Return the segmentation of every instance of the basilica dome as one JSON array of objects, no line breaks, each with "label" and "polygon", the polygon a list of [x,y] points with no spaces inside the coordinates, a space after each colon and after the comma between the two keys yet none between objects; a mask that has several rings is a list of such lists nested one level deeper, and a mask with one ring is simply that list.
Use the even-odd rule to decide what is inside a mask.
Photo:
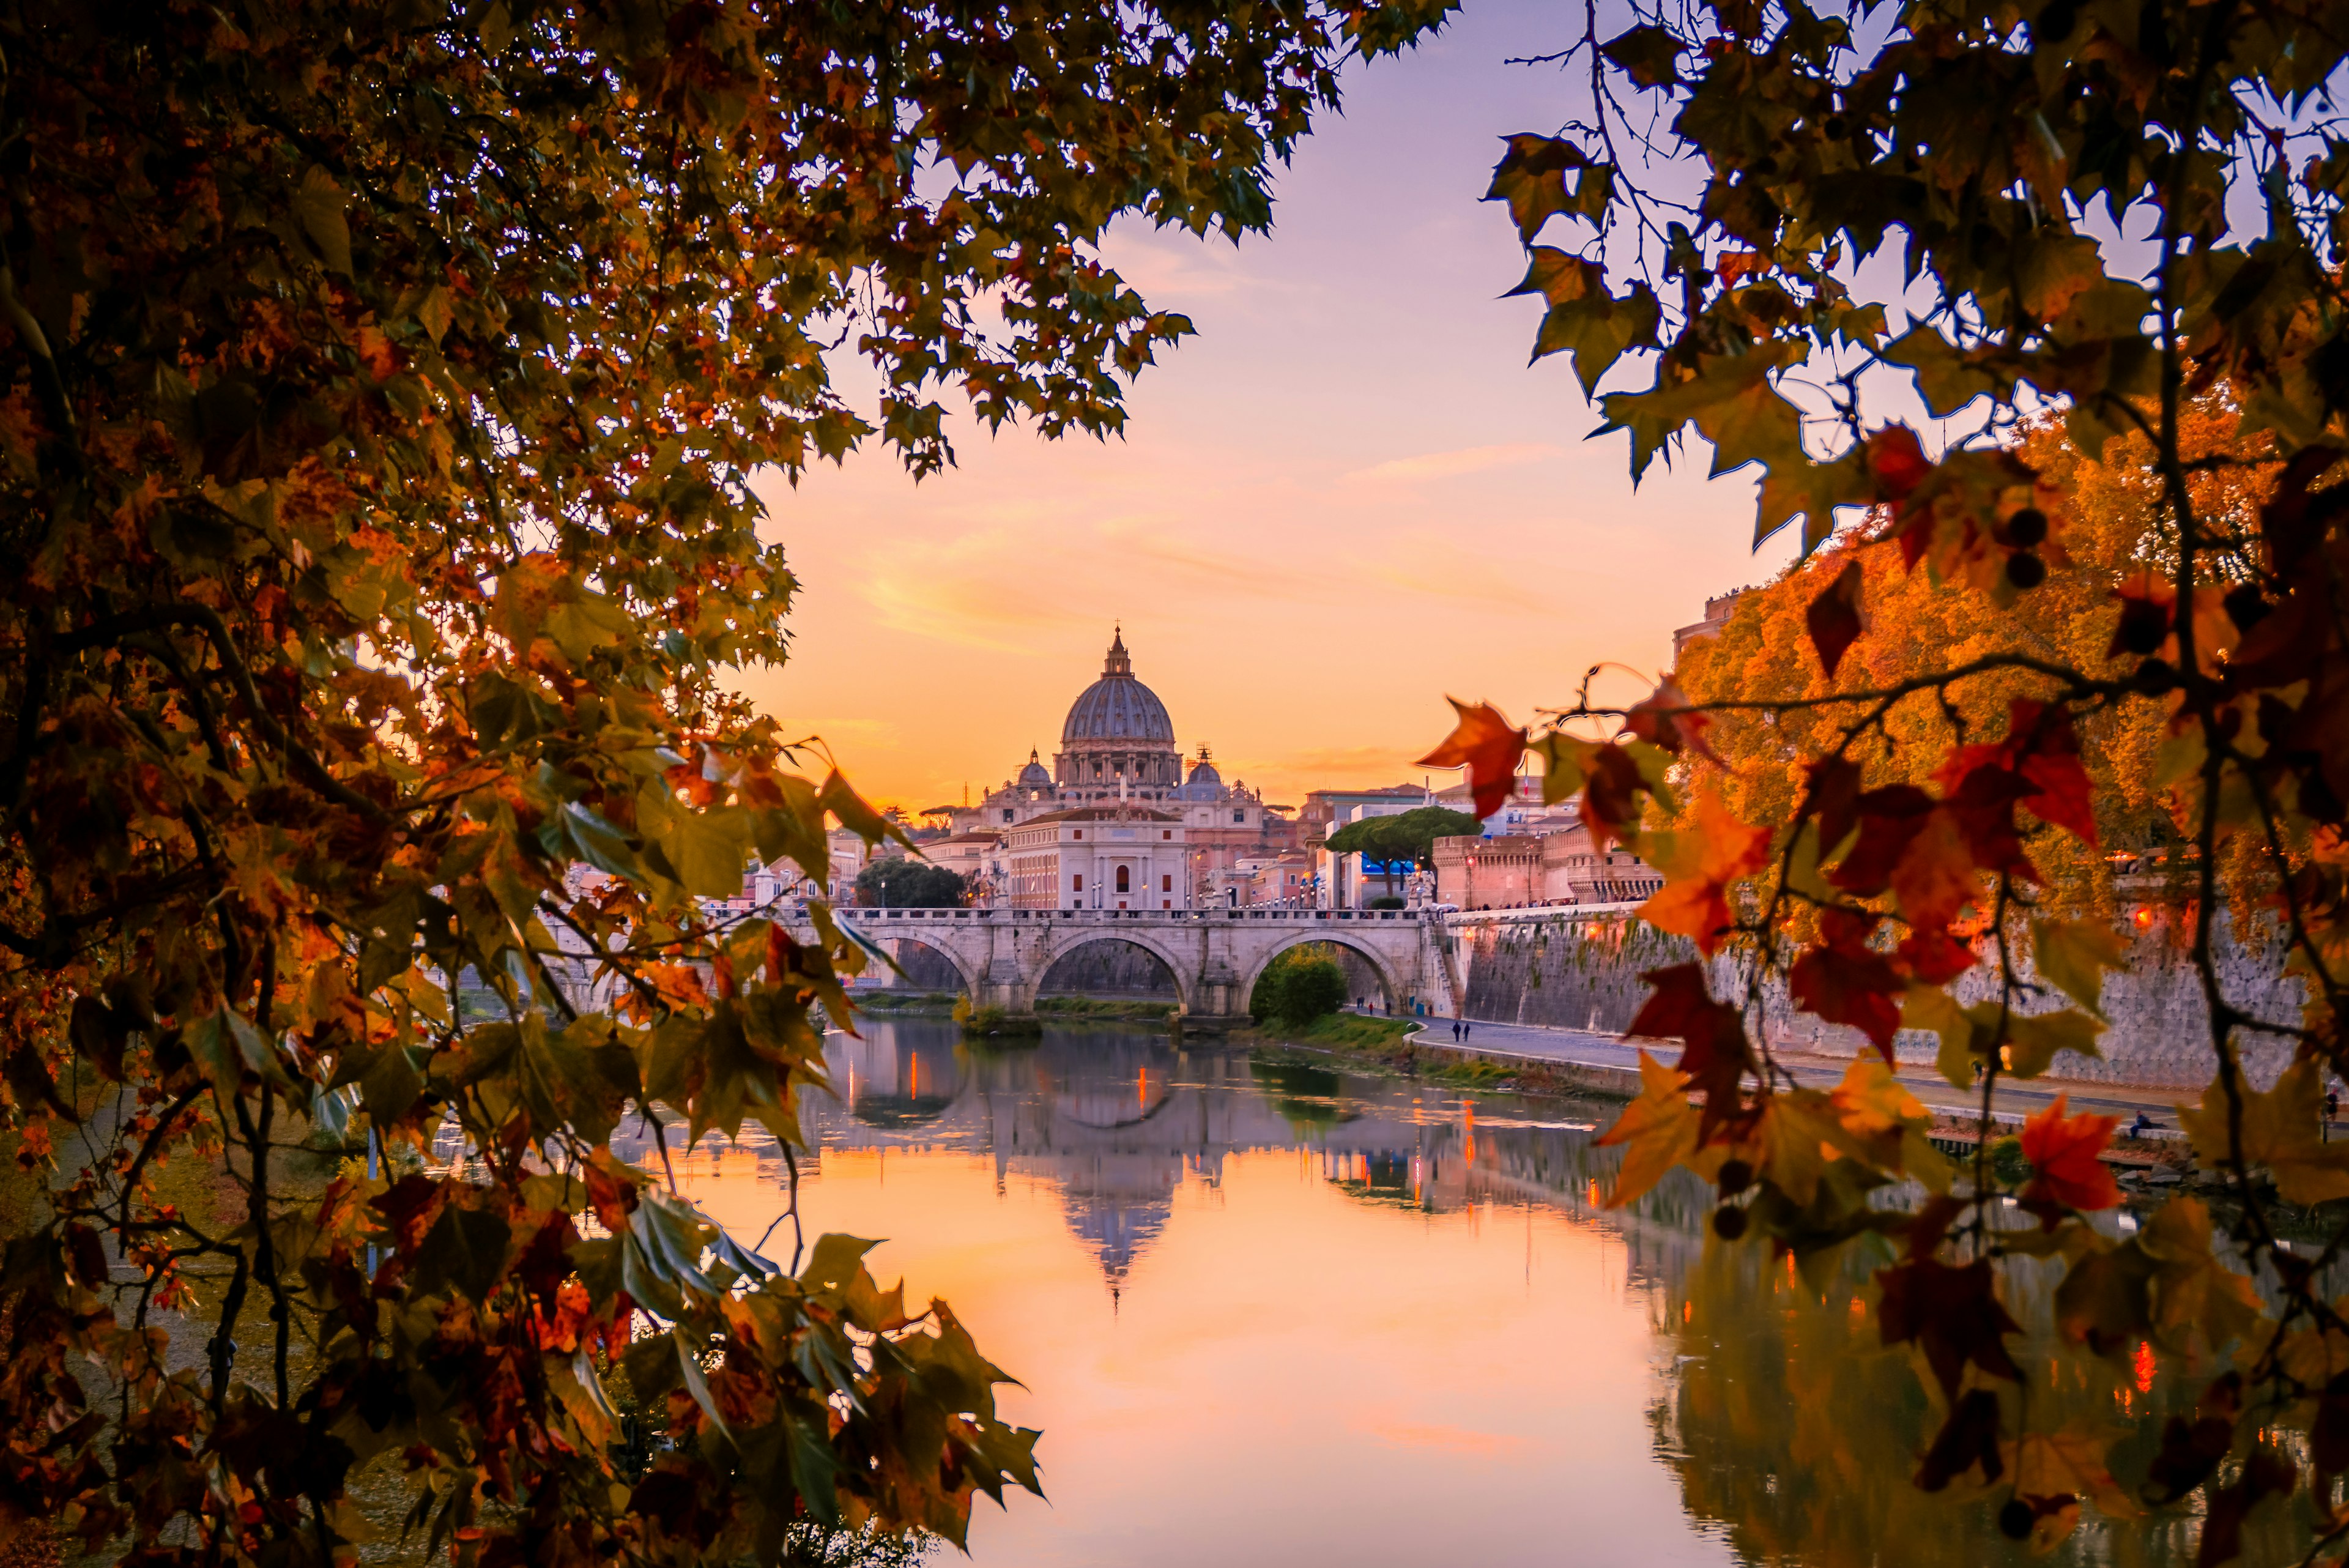
[{"label": "basilica dome", "polygon": [[1140,742],[1171,746],[1174,732],[1166,708],[1154,693],[1133,676],[1130,658],[1122,641],[1122,632],[1113,636],[1101,679],[1081,694],[1071,708],[1062,733],[1063,747],[1091,742]]},{"label": "basilica dome", "polygon": [[1017,787],[1023,789],[1050,789],[1053,783],[1051,774],[1041,763],[1037,751],[1031,748],[1030,760],[1020,771],[1016,781]]}]

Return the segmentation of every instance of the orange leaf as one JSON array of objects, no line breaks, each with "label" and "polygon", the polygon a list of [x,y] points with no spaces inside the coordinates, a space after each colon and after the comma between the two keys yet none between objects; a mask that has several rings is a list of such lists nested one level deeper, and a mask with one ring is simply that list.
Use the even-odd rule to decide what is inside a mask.
[{"label": "orange leaf", "polygon": [[1729,885],[1760,868],[1768,860],[1770,829],[1748,827],[1726,808],[1713,791],[1706,790],[1698,798],[1693,828],[1654,837],[1664,841],[1652,852],[1654,862],[1667,877],[1667,885],[1640,907],[1640,917],[1659,929],[1691,937],[1708,956],[1716,949],[1733,919],[1726,897]]},{"label": "orange leaf", "polygon": [[2114,1177],[2100,1158],[2117,1123],[2117,1116],[2086,1114],[2066,1116],[2067,1096],[2059,1096],[2056,1101],[2026,1121],[2020,1136],[2021,1148],[2037,1173],[2024,1194],[2026,1200],[2044,1200],[2083,1210],[2101,1210],[2117,1205],[2121,1196]]},{"label": "orange leaf", "polygon": [[1500,809],[1515,782],[1516,769],[1527,744],[1525,733],[1488,702],[1471,706],[1449,698],[1459,718],[1454,730],[1436,750],[1419,760],[1419,765],[1449,768],[1464,766],[1468,771],[1475,815],[1482,820]]}]

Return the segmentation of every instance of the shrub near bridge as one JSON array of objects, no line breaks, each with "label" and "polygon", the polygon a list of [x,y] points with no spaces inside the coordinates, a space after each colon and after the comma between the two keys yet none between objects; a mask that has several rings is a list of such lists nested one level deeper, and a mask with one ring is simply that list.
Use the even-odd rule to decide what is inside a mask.
[{"label": "shrub near bridge", "polygon": [[1318,944],[1309,944],[1285,950],[1272,960],[1252,990],[1249,1012],[1257,1022],[1300,1027],[1340,1009],[1348,993],[1345,972],[1337,959]]}]

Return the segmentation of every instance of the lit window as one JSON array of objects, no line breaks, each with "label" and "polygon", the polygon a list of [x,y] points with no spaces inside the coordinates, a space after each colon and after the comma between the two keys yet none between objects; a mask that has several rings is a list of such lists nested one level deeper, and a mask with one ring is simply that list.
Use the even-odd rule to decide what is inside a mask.
[{"label": "lit window", "polygon": [[1014,822],[1015,814],[1014,810],[1010,808],[1005,808],[1002,812],[1002,820],[1007,823]]}]

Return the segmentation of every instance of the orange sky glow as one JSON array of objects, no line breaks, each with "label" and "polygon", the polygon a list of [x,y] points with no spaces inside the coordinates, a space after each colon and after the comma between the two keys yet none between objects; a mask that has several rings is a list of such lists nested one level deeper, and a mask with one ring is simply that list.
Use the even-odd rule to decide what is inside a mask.
[{"label": "orange sky glow", "polygon": [[802,586],[788,666],[744,672],[742,687],[794,734],[819,734],[866,794],[915,810],[999,784],[1037,747],[1049,761],[1070,702],[1097,674],[1113,622],[1122,622],[1137,675],[1165,701],[1185,751],[1210,743],[1222,771],[1292,805],[1309,789],[1396,784],[1450,727],[1444,694],[1495,701],[1516,721],[1568,701],[1587,668],[1611,659],[1652,675],[1668,662],[1671,629],[1698,618],[1706,596],[1774,576],[1789,556],[1779,542],[1753,554],[1751,475],[1706,482],[1702,451],[1632,491],[1625,437],[1585,441],[1600,421],[1560,358],[1526,368],[1537,305],[1499,296],[1523,275],[1523,258],[1502,208],[1478,202],[1503,133],[1555,127],[1570,109],[1553,71],[1503,63],[1549,46],[1553,22],[1531,5],[1472,7],[1435,42],[1402,59],[1349,72],[1346,113],[1307,141],[1278,183],[1274,233],[1237,246],[1133,224],[1114,236],[1109,259],[1157,307],[1187,313],[1200,330],[1133,385],[1126,436],[1105,443],[953,424],[959,466],[917,485],[878,447],[763,492]]}]

